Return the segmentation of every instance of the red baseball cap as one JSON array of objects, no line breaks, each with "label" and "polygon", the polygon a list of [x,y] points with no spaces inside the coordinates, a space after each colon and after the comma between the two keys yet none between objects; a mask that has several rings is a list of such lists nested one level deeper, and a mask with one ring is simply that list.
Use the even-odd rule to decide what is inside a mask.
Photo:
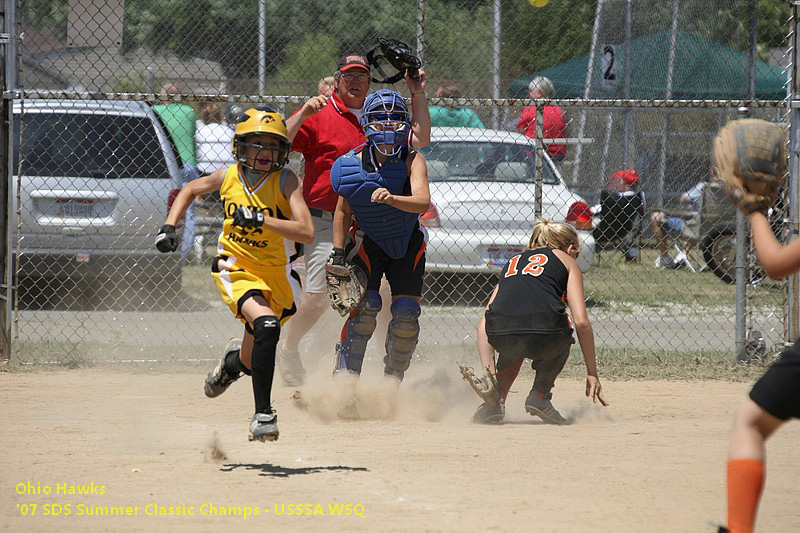
[{"label": "red baseball cap", "polygon": [[638,184],[640,180],[638,173],[635,170],[629,169],[619,171],[615,174],[614,178],[621,180],[630,187],[632,187]]},{"label": "red baseball cap", "polygon": [[338,70],[342,72],[351,70],[360,69],[369,72],[370,68],[365,57],[360,55],[345,55],[340,58],[337,67]]}]

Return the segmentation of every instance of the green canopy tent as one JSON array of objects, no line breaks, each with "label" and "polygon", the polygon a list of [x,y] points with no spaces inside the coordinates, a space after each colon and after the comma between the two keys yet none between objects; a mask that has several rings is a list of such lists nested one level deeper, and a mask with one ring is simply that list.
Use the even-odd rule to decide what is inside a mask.
[{"label": "green canopy tent", "polygon": [[[690,33],[677,31],[676,36],[676,49],[672,86],[672,99],[745,99],[749,97],[750,51],[741,51]],[[666,90],[671,32],[666,30],[631,40],[630,75],[630,98],[637,99],[665,98]],[[582,98],[585,92],[589,58],[588,54],[535,73],[528,78],[518,79],[512,83],[509,98],[528,98],[528,83],[535,77],[544,76],[552,80],[558,98]],[[613,76],[609,76],[609,61],[602,47],[596,52],[590,98],[624,98],[624,47],[622,43],[613,44],[614,59]],[[786,95],[786,75],[780,68],[756,59],[755,86],[755,98],[761,100],[783,100]]]}]

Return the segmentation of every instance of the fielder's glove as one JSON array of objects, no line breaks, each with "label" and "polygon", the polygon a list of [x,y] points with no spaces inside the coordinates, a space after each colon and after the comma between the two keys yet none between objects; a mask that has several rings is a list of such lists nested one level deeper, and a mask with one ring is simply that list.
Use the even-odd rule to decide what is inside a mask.
[{"label": "fielder's glove", "polygon": [[475,376],[473,369],[464,365],[459,363],[458,365],[463,377],[483,401],[489,405],[496,406],[502,404],[499,391],[499,386],[495,376],[485,369],[482,379]]},{"label": "fielder's glove", "polygon": [[258,228],[262,226],[265,218],[263,212],[257,211],[240,205],[235,211],[233,215],[233,225],[245,228]]},{"label": "fielder's glove", "polygon": [[743,119],[730,122],[720,130],[714,141],[714,158],[718,174],[717,178],[724,186],[726,191],[740,210],[748,214],[757,211],[765,212],[772,206],[780,192],[786,174],[787,158],[785,146],[786,140],[784,130],[777,125],[760,119]]},{"label": "fielder's glove", "polygon": [[155,241],[156,248],[161,252],[164,253],[174,252],[178,248],[179,242],[175,226],[170,224],[165,224],[160,229]]}]

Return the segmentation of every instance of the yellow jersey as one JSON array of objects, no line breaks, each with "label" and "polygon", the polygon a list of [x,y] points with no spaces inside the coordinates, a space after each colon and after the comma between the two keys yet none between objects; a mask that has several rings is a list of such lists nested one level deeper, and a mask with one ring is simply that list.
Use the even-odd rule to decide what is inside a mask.
[{"label": "yellow jersey", "polygon": [[225,256],[242,267],[257,270],[269,269],[273,267],[283,267],[289,262],[284,237],[265,228],[244,228],[233,225],[233,215],[238,207],[244,206],[264,213],[265,217],[272,217],[288,221],[292,215],[288,200],[284,197],[283,188],[289,169],[276,170],[263,178],[252,188],[242,173],[241,166],[237,164],[228,168],[220,190],[220,195],[224,206],[225,218],[218,242],[218,255]]}]

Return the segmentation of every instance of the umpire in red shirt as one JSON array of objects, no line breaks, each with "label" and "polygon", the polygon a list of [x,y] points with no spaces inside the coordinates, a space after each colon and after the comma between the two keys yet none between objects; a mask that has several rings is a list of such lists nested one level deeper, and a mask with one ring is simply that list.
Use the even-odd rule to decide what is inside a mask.
[{"label": "umpire in red shirt", "polygon": [[[299,356],[298,343],[320,317],[327,306],[326,285],[324,266],[332,251],[332,234],[333,215],[338,199],[330,184],[330,171],[337,158],[367,141],[360,127],[361,110],[370,88],[370,67],[365,57],[353,54],[340,57],[337,71],[334,75],[335,89],[330,97],[319,96],[312,98],[287,120],[288,138],[292,142],[291,150],[303,154],[305,161],[305,175],[303,181],[303,194],[312,216],[315,229],[315,238],[312,244],[304,246],[305,254],[306,280],[305,293],[296,313],[290,322],[278,355],[278,367],[287,385],[294,386],[304,383],[305,372]],[[411,95],[412,109],[410,144],[416,148],[422,148],[430,143],[431,122],[425,96],[425,72],[421,69],[416,79],[406,75],[406,84]]]}]

